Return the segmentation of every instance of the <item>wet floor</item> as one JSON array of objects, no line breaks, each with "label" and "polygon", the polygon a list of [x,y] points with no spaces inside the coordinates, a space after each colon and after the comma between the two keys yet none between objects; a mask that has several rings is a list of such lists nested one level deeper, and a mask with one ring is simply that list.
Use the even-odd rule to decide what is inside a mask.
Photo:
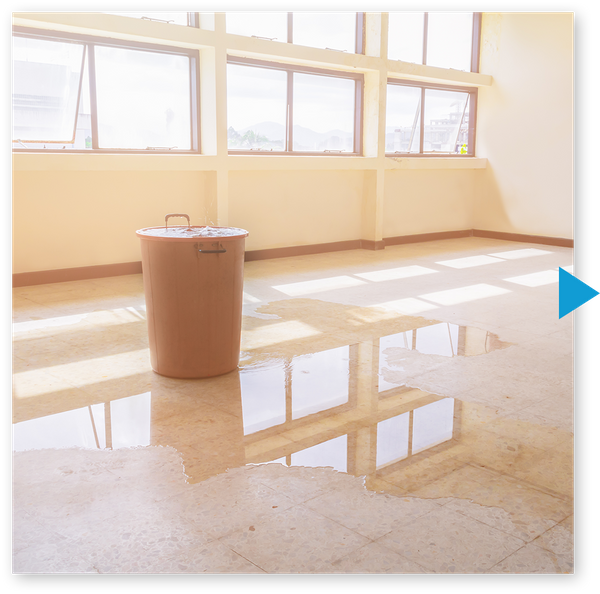
[{"label": "wet floor", "polygon": [[[148,493],[172,488],[177,475],[198,494],[217,489],[216,485],[260,476],[265,486],[283,485],[288,499],[320,470],[314,489],[324,500],[319,512],[339,523],[333,494],[341,476],[354,477],[373,496],[392,497],[393,507],[410,501],[436,515],[423,500],[444,508],[453,527],[462,517],[499,531],[492,539],[509,537],[510,547],[542,567],[538,549],[523,544],[544,538],[544,556],[554,545],[545,532],[560,536],[560,562],[549,562],[549,572],[565,571],[572,534],[573,455],[570,390],[572,362],[562,354],[569,345],[568,335],[527,333],[527,319],[492,332],[487,323],[456,323],[456,306],[441,309],[441,318],[415,316],[384,306],[359,305],[364,287],[359,285],[354,305],[302,296],[264,300],[265,289],[248,274],[249,305],[244,308],[240,369],[219,377],[189,380],[162,377],[151,370],[140,276],[27,288],[16,294],[13,357],[13,447],[24,487],[46,472],[50,491],[68,479],[88,488],[96,465],[89,456],[106,456],[107,485],[131,466],[131,480],[147,485]],[[180,462],[169,459],[169,470],[144,471],[139,456],[168,456],[175,451]],[[500,302],[490,309],[472,307],[474,319],[494,316]],[[454,571],[452,563],[439,566],[424,560],[421,570]],[[420,292],[432,291],[424,273]],[[435,523],[417,531],[435,534]],[[369,555],[381,560],[381,550],[374,547]],[[535,302],[530,319],[545,305]],[[81,470],[66,461],[81,459]],[[51,464],[67,470],[58,476]],[[473,550],[464,554],[471,566]],[[515,564],[507,564],[503,571],[514,571]],[[529,272],[523,266],[510,274]],[[268,509],[282,509],[276,500]],[[488,561],[476,567],[492,568]],[[266,261],[265,271],[276,265]],[[23,541],[23,552],[32,546]]]},{"label": "wet floor", "polygon": [[[245,318],[246,337],[239,369],[224,376],[200,380],[176,380],[155,376],[149,391],[20,421],[13,425],[13,446],[15,451],[63,447],[116,448],[153,445],[181,445],[181,424],[188,428],[183,453],[192,448],[194,454],[185,463],[190,482],[196,482],[235,465],[275,461],[288,465],[327,466],[357,475],[381,469],[460,435],[461,401],[427,393],[406,386],[412,372],[440,357],[476,356],[508,346],[492,333],[476,328],[403,317],[401,324],[402,331],[357,343],[312,352],[311,336],[273,343],[274,330],[287,323],[281,315],[303,307],[305,320],[314,328],[329,315],[362,321],[360,335],[377,333],[383,318],[388,323],[395,318],[380,312],[357,308],[349,308],[303,299],[261,308],[266,319]],[[198,405],[211,403],[207,393],[220,392],[220,400],[226,399],[229,414],[210,419],[198,418],[198,434],[188,411],[178,414],[178,403],[173,401],[171,415],[165,412],[162,403],[169,400],[164,382],[170,383],[188,399],[198,395]],[[67,330],[71,339],[85,340],[88,330],[84,324],[97,316],[92,314],[74,319],[17,326],[17,337],[26,332],[50,332],[54,329]],[[366,431],[376,436],[368,455],[369,462],[357,451],[357,438]],[[64,363],[56,360],[51,369],[63,369],[68,382],[69,365],[73,366],[73,352],[64,352]],[[205,450],[203,445],[227,437],[223,451]],[[193,463],[205,454],[211,459],[207,466]],[[25,395],[31,383],[23,386]],[[332,431],[338,435],[328,438]]]}]

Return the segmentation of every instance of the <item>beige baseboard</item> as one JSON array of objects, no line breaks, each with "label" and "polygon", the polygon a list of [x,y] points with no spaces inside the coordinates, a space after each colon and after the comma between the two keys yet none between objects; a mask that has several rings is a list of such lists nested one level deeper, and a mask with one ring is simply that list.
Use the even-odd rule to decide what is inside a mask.
[{"label": "beige baseboard", "polygon": [[134,274],[138,274],[142,272],[142,266],[141,261],[135,262],[82,267],[21,273],[16,273],[12,275],[13,279],[13,287],[19,287],[62,282],[82,280]]},{"label": "beige baseboard", "polygon": [[[245,251],[245,261],[251,261],[343,251],[357,249],[380,250],[390,246],[475,236],[516,242],[552,245],[562,247],[573,247],[575,242],[571,239],[471,229],[463,230],[429,233],[385,238],[381,241],[366,240],[362,239],[320,244]],[[142,262],[123,263],[22,273],[16,273],[12,275],[13,287],[18,287],[126,275],[142,273]]]},{"label": "beige baseboard", "polygon": [[473,235],[472,230],[460,230],[456,231],[437,232],[421,234],[400,236],[387,238],[384,239],[385,246],[400,245],[410,243],[416,243],[466,237],[469,237]]},{"label": "beige baseboard", "polygon": [[570,239],[553,237],[500,232],[473,229],[473,236],[478,237],[498,239],[517,242],[532,243],[562,247],[574,248],[574,240]]},{"label": "beige baseboard", "polygon": [[362,249],[377,250],[385,248],[385,241],[378,242],[370,240],[349,240],[349,241],[288,247],[246,251],[245,254],[245,261],[252,261],[306,255],[344,251],[356,249]]}]

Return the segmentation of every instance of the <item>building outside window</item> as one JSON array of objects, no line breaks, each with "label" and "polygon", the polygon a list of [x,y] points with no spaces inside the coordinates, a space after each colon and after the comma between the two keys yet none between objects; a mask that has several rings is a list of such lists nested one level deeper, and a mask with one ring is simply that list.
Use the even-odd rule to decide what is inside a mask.
[{"label": "building outside window", "polygon": [[[16,27],[13,42],[13,149],[24,150],[199,152],[199,51]],[[362,155],[363,77],[361,73],[231,56],[227,65],[227,127],[228,149],[232,154],[251,153]],[[385,148],[386,155],[474,155],[477,88],[388,79]],[[480,13],[389,13],[389,57],[448,68],[476,69]],[[364,13],[256,13],[227,13],[227,32],[350,52],[363,52]],[[113,13],[139,18],[149,18],[179,25],[195,26],[196,13],[159,13],[124,13]]]},{"label": "building outside window", "polygon": [[35,34],[16,34],[13,38],[13,149],[78,150],[198,151],[196,90],[197,78],[197,52],[161,47],[155,47],[74,36],[60,38]]},{"label": "building outside window", "polygon": [[469,87],[464,88],[430,84],[420,84],[415,82],[390,79],[387,86],[386,131],[385,152],[390,156],[401,154],[416,156],[441,155],[473,156],[475,144],[475,121],[477,89]]},{"label": "building outside window", "polygon": [[249,151],[260,153],[360,154],[361,140],[360,129],[363,83],[363,78],[361,74],[323,70],[229,57],[227,78],[228,146],[231,153]]}]

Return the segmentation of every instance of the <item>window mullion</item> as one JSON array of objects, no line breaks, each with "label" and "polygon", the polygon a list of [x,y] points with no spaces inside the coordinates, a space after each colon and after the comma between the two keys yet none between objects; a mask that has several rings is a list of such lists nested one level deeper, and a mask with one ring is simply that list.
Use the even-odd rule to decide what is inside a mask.
[{"label": "window mullion", "polygon": [[364,34],[365,36],[364,27],[364,12],[356,12],[356,35],[355,54],[364,54]]},{"label": "window mullion", "polygon": [[201,107],[199,97],[199,65],[196,57],[189,57],[190,89],[190,127],[191,143],[190,145],[192,150],[201,151],[200,140],[200,111]]},{"label": "window mullion", "polygon": [[355,81],[355,107],[354,130],[354,152],[358,154],[362,154],[362,138],[363,136],[362,131],[363,113],[362,115],[363,107],[362,86],[359,81]]},{"label": "window mullion", "polygon": [[[293,121],[294,111],[293,101],[294,95],[294,73],[288,70],[287,77],[287,106],[286,115],[287,119],[285,123],[286,127],[285,152],[291,152],[292,150],[294,139]],[[288,43],[294,43],[294,13],[290,11],[288,13]]]},{"label": "window mullion", "polygon": [[477,103],[477,91],[470,93],[469,100],[469,116],[468,139],[468,154],[475,156],[475,145],[476,125]]},{"label": "window mullion", "polygon": [[73,133],[71,143],[74,143],[76,138],[78,120],[82,96],[83,81],[84,77],[85,66],[86,52],[87,49],[85,45],[84,47],[81,66],[79,83],[78,92],[75,109],[75,114],[73,126]]},{"label": "window mullion", "polygon": [[95,49],[94,44],[87,44],[88,60],[89,83],[90,89],[90,107],[91,125],[92,149],[99,149],[98,128],[97,100],[96,89]]},{"label": "window mullion", "polygon": [[424,12],[424,22],[423,27],[424,25],[423,38],[423,54],[422,61],[423,65],[427,65],[427,53],[428,31],[428,12]]},{"label": "window mullion", "polygon": [[471,72],[479,72],[480,41],[481,33],[481,24],[482,14],[477,12],[473,14],[473,24],[472,43],[471,68]]},{"label": "window mullion", "polygon": [[458,143],[458,139],[462,128],[465,116],[465,114],[467,110],[468,105],[470,109],[470,99],[471,95],[469,94],[466,101],[465,100],[465,104],[458,128],[456,134],[454,142],[454,144],[455,148]]},{"label": "window mullion", "polygon": [[286,152],[291,152],[293,149],[293,79],[294,73],[288,69],[287,74],[287,119],[286,123],[287,129],[286,148]]},{"label": "window mullion", "polygon": [[419,154],[424,154],[424,117],[425,95],[425,88],[422,88],[421,91],[420,114],[420,133]]}]

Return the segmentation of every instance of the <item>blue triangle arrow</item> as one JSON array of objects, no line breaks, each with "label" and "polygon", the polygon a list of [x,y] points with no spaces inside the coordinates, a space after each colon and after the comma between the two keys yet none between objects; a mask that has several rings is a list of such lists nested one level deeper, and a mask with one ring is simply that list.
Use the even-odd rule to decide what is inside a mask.
[{"label": "blue triangle arrow", "polygon": [[561,268],[559,268],[559,319],[571,312],[599,294],[598,292],[569,273]]}]

